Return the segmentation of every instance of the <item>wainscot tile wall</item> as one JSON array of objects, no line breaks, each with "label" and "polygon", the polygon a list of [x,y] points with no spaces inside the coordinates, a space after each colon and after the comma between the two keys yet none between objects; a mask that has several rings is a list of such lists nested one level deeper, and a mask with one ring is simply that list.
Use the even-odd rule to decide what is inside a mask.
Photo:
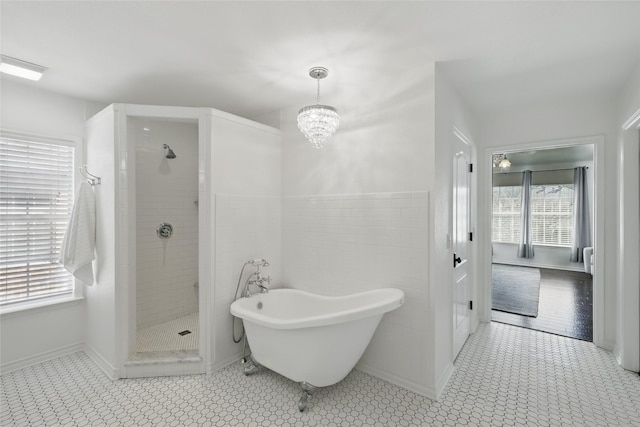
[{"label": "wainscot tile wall", "polygon": [[427,372],[425,366],[427,343],[424,327],[427,321],[428,200],[428,192],[403,192],[366,194],[286,197],[283,201],[283,257],[286,261],[283,272],[284,286],[306,290],[326,295],[342,295],[386,287],[400,288],[405,292],[405,304],[399,309],[385,315],[359,365],[363,369],[411,389],[426,393]]},{"label": "wainscot tile wall", "polygon": [[[215,339],[213,353],[213,368],[223,366],[236,360],[241,356],[242,344],[234,344],[231,337],[232,319],[230,306],[234,299],[239,273],[247,260],[265,258],[271,265],[262,269],[264,275],[272,278],[270,287],[280,287],[281,253],[281,201],[280,197],[239,196],[215,194],[215,272],[214,311]],[[247,266],[239,283],[241,288],[249,274],[255,271],[255,267]]]}]

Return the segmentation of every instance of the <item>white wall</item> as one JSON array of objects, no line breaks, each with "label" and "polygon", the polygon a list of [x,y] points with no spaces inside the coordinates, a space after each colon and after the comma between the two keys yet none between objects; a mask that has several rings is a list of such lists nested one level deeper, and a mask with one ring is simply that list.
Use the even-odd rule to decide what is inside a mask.
[{"label": "white wall", "polygon": [[[30,310],[2,315],[0,323],[2,342],[0,349],[0,359],[4,372],[9,366],[18,367],[68,351],[74,351],[84,340],[84,321],[85,305],[83,301],[74,303],[57,305],[43,310]],[[1,77],[0,82],[2,95],[0,99],[0,126],[5,129],[59,138],[69,138],[82,140],[85,118],[100,109],[99,105],[43,91],[37,88],[37,84],[20,84],[12,77]]]},{"label": "white wall", "polygon": [[[265,275],[271,276],[273,287],[280,286],[282,264],[281,231],[281,133],[276,129],[216,111],[211,117],[211,155],[212,175],[210,185],[212,203],[211,212],[215,214],[215,226],[213,230],[214,248],[211,262],[214,267],[213,310],[210,314],[213,327],[211,333],[212,353],[210,369],[215,370],[239,359],[243,345],[233,343],[231,335],[232,319],[230,309],[241,268],[247,260],[265,258],[271,265],[263,270]],[[255,271],[248,266],[239,286],[244,284],[248,272]]]},{"label": "white wall", "polygon": [[[430,299],[428,286],[429,262],[428,252],[429,213],[423,204],[427,203],[427,192],[433,189],[434,171],[434,69],[432,64],[418,81],[398,79],[397,86],[381,92],[378,101],[347,106],[347,111],[341,111],[342,121],[340,129],[322,149],[313,148],[297,128],[295,120],[297,112],[292,110],[283,112],[282,130],[283,246],[284,261],[283,282],[286,286],[311,290],[323,294],[345,294],[387,286],[402,287],[407,293],[405,305],[396,313],[385,316],[363,358],[361,367],[391,381],[425,394],[435,396],[433,352],[433,324],[430,320],[434,301]],[[404,223],[400,220],[402,213],[416,216]],[[388,245],[391,240],[401,245],[396,248]],[[413,239],[407,235],[415,232]]]},{"label": "white wall", "polygon": [[[230,306],[234,299],[238,284],[240,284],[239,296],[249,275],[256,271],[255,267],[247,266],[242,277],[239,276],[244,263],[252,259],[266,259],[271,265],[260,269],[264,277],[270,276],[272,280],[269,288],[281,287],[282,258],[281,253],[281,198],[277,196],[251,196],[216,194],[215,199],[216,211],[215,238],[214,305],[213,318],[214,326],[213,369],[224,366],[239,359],[242,353],[242,343],[234,344],[232,338],[232,317],[230,313]],[[241,335],[241,322],[236,320],[236,339]],[[271,145],[273,149],[279,149],[279,143]],[[278,172],[273,170],[270,175]]]},{"label": "white wall", "polygon": [[341,111],[341,125],[339,129],[322,149],[314,149],[298,129],[296,121],[297,110],[284,111],[281,127],[283,137],[282,188],[284,196],[303,195],[379,193],[413,191],[422,191],[430,187],[433,181],[433,171],[428,160],[433,159],[434,141],[433,69],[431,66],[418,81],[398,79],[396,87],[378,91],[380,97],[376,101],[348,106],[348,111]]},{"label": "white wall", "polygon": [[61,95],[39,89],[36,83],[15,83],[21,79],[3,75],[0,79],[0,86],[2,94],[0,98],[1,112],[1,120],[0,124],[4,129],[27,132],[34,134],[49,136],[82,138],[84,134],[84,124],[87,119],[102,109],[104,105]]},{"label": "white wall", "polygon": [[535,256],[532,258],[517,258],[517,251],[518,245],[513,243],[506,243],[492,242],[492,260],[494,263],[514,265],[531,267],[555,269],[583,272],[585,272],[584,263],[580,262],[570,262],[571,248],[567,247],[559,247],[534,245],[534,250]]},{"label": "white wall", "polygon": [[[129,144],[135,144],[136,221],[136,321],[138,330],[184,316],[198,311],[198,287],[194,286],[198,281],[198,124],[138,118],[129,118]],[[157,226],[165,221],[173,226],[173,235],[168,239],[160,239],[156,233]],[[167,159],[164,154],[163,144],[168,144],[177,155],[175,159]]]},{"label": "white wall", "polygon": [[89,120],[86,127],[87,165],[88,170],[101,178],[101,184],[94,188],[96,199],[96,260],[94,264],[95,274],[95,284],[85,290],[87,311],[83,320],[85,324],[85,332],[84,337],[89,355],[112,378],[119,378],[118,345],[116,338],[117,303],[115,297],[115,291],[118,279],[117,270],[117,247],[116,232],[118,225],[116,194],[116,172],[118,165],[114,143],[116,129],[113,108],[108,108]]},{"label": "white wall", "polygon": [[[617,243],[617,193],[608,189],[617,188],[616,169],[617,155],[615,109],[614,101],[606,102],[576,100],[553,105],[524,107],[520,109],[492,114],[484,114],[480,121],[479,148],[483,152],[491,147],[512,146],[520,144],[602,135],[605,141],[604,161],[599,160],[597,168],[603,168],[605,179],[605,191],[600,200],[607,208],[604,213],[604,242],[600,244],[597,256],[601,256],[604,267],[604,328],[600,345],[612,349],[615,338],[615,318],[616,304],[615,287],[606,285],[616,282],[617,262],[615,258]],[[480,182],[478,191],[480,206],[490,202],[491,195],[486,193],[490,186],[483,179],[490,164],[480,161],[478,166]],[[486,242],[490,237],[490,220],[481,210],[479,218],[479,236],[479,241]],[[486,270],[487,266],[482,266],[481,277],[490,277]]]},{"label": "white wall", "polygon": [[345,195],[297,196],[284,198],[284,218],[283,256],[288,276],[285,286],[325,295],[341,295],[388,287],[400,288],[405,294],[405,304],[393,312],[386,314],[360,362],[360,368],[424,394],[431,394],[427,375],[428,345],[425,325],[429,325],[426,260],[428,256],[428,192],[397,192]]}]

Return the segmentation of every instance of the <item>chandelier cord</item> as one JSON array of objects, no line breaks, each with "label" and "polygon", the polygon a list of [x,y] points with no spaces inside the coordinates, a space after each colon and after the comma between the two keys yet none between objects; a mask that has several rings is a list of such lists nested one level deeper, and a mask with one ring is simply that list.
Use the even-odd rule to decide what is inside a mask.
[{"label": "chandelier cord", "polygon": [[317,97],[316,102],[319,106],[320,89],[320,80],[317,76],[316,78],[317,82]]}]

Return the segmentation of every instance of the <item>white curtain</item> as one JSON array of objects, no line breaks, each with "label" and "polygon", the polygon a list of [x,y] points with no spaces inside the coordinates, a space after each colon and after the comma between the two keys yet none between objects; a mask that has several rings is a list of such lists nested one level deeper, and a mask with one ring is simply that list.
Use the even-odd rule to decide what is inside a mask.
[{"label": "white curtain", "polygon": [[532,171],[527,170],[522,173],[521,209],[520,216],[520,236],[517,254],[517,257],[522,258],[533,258],[534,256],[532,233],[531,210],[531,185]]},{"label": "white curtain", "polygon": [[586,166],[574,168],[574,180],[573,217],[573,241],[571,251],[570,261],[575,262],[583,262],[583,249],[591,246],[591,228],[589,210],[589,201],[586,176]]}]

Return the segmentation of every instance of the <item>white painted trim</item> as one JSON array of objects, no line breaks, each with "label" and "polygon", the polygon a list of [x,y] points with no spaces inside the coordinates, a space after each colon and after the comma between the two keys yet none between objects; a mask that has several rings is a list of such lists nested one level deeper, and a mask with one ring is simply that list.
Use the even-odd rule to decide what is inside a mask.
[{"label": "white painted trim", "polygon": [[623,123],[622,128],[624,131],[629,130],[632,126],[636,125],[640,126],[640,108],[637,110]]},{"label": "white painted trim", "polygon": [[113,366],[98,352],[90,345],[84,342],[82,349],[85,353],[105,374],[109,378],[113,380],[120,378],[120,370]]},{"label": "white painted trim", "polygon": [[60,357],[65,355],[74,353],[79,351],[83,351],[84,347],[84,343],[76,343],[40,353],[0,365],[0,371],[2,375],[37,364]]},{"label": "white painted trim", "polygon": [[[128,203],[129,198],[135,194],[135,171],[130,165],[135,164],[135,151],[129,146],[128,135],[128,121],[130,117],[184,121],[198,124],[198,194],[199,224],[201,236],[211,236],[210,239],[200,239],[198,244],[199,268],[199,355],[203,361],[202,367],[208,366],[213,347],[210,329],[214,326],[209,320],[209,307],[213,307],[212,295],[213,273],[210,264],[213,254],[212,232],[214,219],[211,210],[211,192],[209,187],[211,178],[211,124],[212,108],[202,108],[125,104],[114,104],[110,107],[116,111],[116,156],[117,160],[116,181],[116,200],[120,200],[120,206],[128,206],[126,213],[127,225],[117,223],[124,217],[118,208],[116,215],[117,226],[116,251],[121,254],[128,253],[128,259],[116,258],[116,276],[120,278],[120,282],[129,286],[116,286],[117,311],[116,342],[121,347],[118,352],[119,362],[125,376],[131,368],[125,366],[130,353],[130,349],[135,343],[135,320],[136,316],[135,297],[135,245],[130,242],[129,237],[135,236],[135,204]],[[126,178],[121,177],[120,170],[127,171]],[[271,130],[279,133],[279,130],[265,126]],[[220,112],[223,117],[232,115]],[[126,185],[119,181],[127,179]]]},{"label": "white painted trim", "polygon": [[619,186],[619,202],[618,259],[617,314],[616,325],[618,329],[615,343],[616,357],[620,365],[625,369],[636,372],[640,371],[640,269],[637,262],[637,256],[639,248],[638,237],[639,228],[638,217],[640,209],[638,187],[638,155],[640,151],[638,146],[640,131],[636,126],[640,126],[640,108],[623,124],[618,146]]},{"label": "white painted trim", "polygon": [[[437,389],[428,387],[424,385],[413,382],[380,369],[362,363],[358,363],[355,368],[365,373],[369,374],[393,384],[426,397],[433,400],[437,400],[438,392],[437,394]],[[446,380],[448,380],[447,376]]]},{"label": "white painted trim", "polygon": [[9,318],[21,315],[22,314],[30,314],[60,309],[77,304],[84,300],[84,297],[76,297],[72,294],[59,297],[44,298],[0,307],[0,314],[1,318]]},{"label": "white painted trim", "polygon": [[440,400],[440,398],[454,371],[454,367],[453,363],[449,363],[441,374],[439,378],[436,382],[436,400]]}]

